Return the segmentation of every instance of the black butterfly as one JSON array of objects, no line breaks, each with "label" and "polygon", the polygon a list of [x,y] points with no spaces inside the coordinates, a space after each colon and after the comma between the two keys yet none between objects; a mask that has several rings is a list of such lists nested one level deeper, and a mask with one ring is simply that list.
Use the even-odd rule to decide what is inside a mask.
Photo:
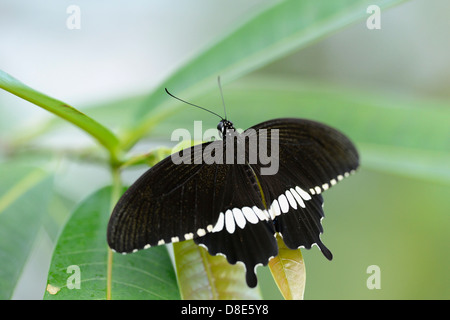
[{"label": "black butterfly", "polygon": [[[128,189],[116,205],[109,222],[107,236],[109,246],[117,252],[128,253],[158,245],[193,239],[196,243],[207,248],[211,255],[224,254],[231,265],[239,261],[246,266],[246,280],[249,287],[256,287],[256,265],[267,265],[270,259],[279,253],[275,236],[278,232],[289,249],[308,248],[316,244],[327,259],[332,260],[332,255],[319,238],[323,231],[321,220],[324,216],[322,207],[323,199],[321,193],[352,173],[358,166],[359,162],[357,150],[351,141],[340,132],[324,124],[309,120],[288,118],[270,120],[256,125],[237,135],[231,122],[223,118],[217,127],[224,139],[205,143],[181,151],[175,154],[191,163],[175,164],[172,157],[166,158],[148,170]],[[260,138],[263,133],[268,142],[272,137],[275,131],[278,135],[278,155],[272,155],[278,162],[277,174],[261,175],[261,169],[268,167],[259,160],[249,163],[250,145],[245,146],[245,161],[240,163],[235,150],[233,163],[205,163],[204,156],[206,150],[213,150],[213,157],[224,159],[228,143],[245,139]],[[225,139],[231,136],[235,139]]]}]

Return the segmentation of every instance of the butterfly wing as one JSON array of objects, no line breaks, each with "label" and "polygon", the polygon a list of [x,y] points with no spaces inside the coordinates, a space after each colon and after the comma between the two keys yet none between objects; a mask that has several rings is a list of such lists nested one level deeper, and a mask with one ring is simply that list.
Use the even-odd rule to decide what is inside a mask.
[{"label": "butterfly wing", "polygon": [[275,175],[263,175],[261,170],[265,166],[260,162],[251,165],[262,188],[268,210],[273,220],[277,232],[281,234],[286,245],[292,249],[301,247],[310,248],[313,244],[317,245],[328,259],[332,259],[332,254],[323,244],[320,239],[320,235],[323,231],[320,220],[324,217],[323,208],[323,200],[321,193],[352,173],[359,166],[359,158],[357,150],[351,141],[342,133],[324,124],[304,119],[288,119],[269,120],[250,128],[260,139],[270,141],[273,137],[278,139],[278,152],[273,155],[273,162],[278,161],[278,167]]},{"label": "butterfly wing", "polygon": [[[191,155],[190,164],[175,164],[170,156],[145,172],[124,194],[115,206],[108,225],[107,238],[109,246],[117,252],[127,253],[161,244],[198,238],[210,233],[218,235],[225,233],[235,237],[237,234],[241,242],[244,237],[241,233],[244,224],[268,223],[267,212],[260,211],[264,208],[261,198],[260,190],[255,181],[248,165],[233,165],[216,163],[206,164],[201,158],[208,146],[216,146],[216,150],[223,150],[222,141],[216,141],[180,151],[180,155],[188,151]],[[270,251],[264,261],[276,253],[276,242],[272,239],[275,231],[271,223],[268,228],[255,229],[248,235],[257,234],[261,237],[269,236],[273,242],[268,246]],[[227,255],[233,261],[234,248],[227,246],[219,246],[203,242],[213,254],[221,253]],[[245,205],[254,209],[247,211],[245,216],[238,213],[235,208],[243,208]]]},{"label": "butterfly wing", "polygon": [[276,231],[268,213],[264,206],[259,186],[250,167],[245,164],[241,165],[237,164],[230,167],[222,196],[223,210],[220,214],[218,222],[212,232],[193,240],[198,244],[205,246],[211,255],[222,254],[226,256],[227,261],[231,264],[239,262],[243,263],[246,269],[246,280],[249,287],[255,287],[257,283],[256,272],[256,265],[267,265],[270,258],[278,255],[278,249],[275,237]]},{"label": "butterfly wing", "polygon": [[254,130],[260,139],[271,139],[274,133],[274,129],[278,130],[278,136],[279,148],[278,157],[280,166],[280,170],[276,171],[276,176],[288,174],[293,175],[293,179],[302,182],[302,186],[311,194],[320,193],[344,178],[356,169],[359,165],[359,155],[353,143],[341,132],[322,123],[304,119],[286,118],[281,119],[276,119],[264,122],[247,129]]},{"label": "butterfly wing", "polygon": [[201,162],[203,150],[212,143],[205,143],[181,151],[177,154],[181,157],[185,156],[185,163],[175,164],[171,155],[155,165],[142,175],[124,194],[115,206],[108,225],[107,238],[109,246],[117,252],[126,253],[156,245],[189,239],[203,235],[211,229],[218,216],[216,198],[222,191],[224,178],[229,167],[205,164]]}]

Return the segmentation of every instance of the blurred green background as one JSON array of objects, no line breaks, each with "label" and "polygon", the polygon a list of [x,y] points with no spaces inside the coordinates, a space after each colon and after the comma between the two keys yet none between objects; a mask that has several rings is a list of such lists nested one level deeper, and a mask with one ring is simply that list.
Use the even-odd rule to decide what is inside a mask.
[{"label": "blurred green background", "polygon": [[[450,41],[449,2],[444,0],[405,2],[381,13],[381,30],[368,30],[364,19],[292,52],[233,81],[224,78],[224,92],[228,117],[241,129],[271,118],[288,116],[311,118],[335,126],[354,140],[361,154],[361,167],[358,173],[325,193],[325,212],[323,241],[333,253],[334,259],[329,263],[316,248],[303,251],[307,275],[305,299],[450,299],[449,255],[450,199]],[[68,2],[31,1],[0,1],[0,68],[40,91],[69,103],[105,125],[120,132],[122,123],[128,121],[134,111],[144,106],[149,92],[180,67],[244,21],[267,7],[271,1],[135,1],[126,4],[120,1],[73,2],[81,7],[81,30],[71,30],[66,27]],[[94,143],[85,134],[33,105],[0,90],[0,167],[0,198],[13,174],[9,168],[24,165],[39,165],[53,173],[53,191],[48,199],[50,214],[37,238],[14,292],[14,299],[41,299],[54,243],[60,229],[77,203],[99,188],[110,183],[109,171],[99,164]],[[204,120],[204,126],[216,127],[218,120],[209,114],[184,105],[153,129],[151,136],[141,141],[132,151],[138,153],[159,146],[170,146],[170,132],[179,127],[192,128],[193,120]],[[221,113],[221,101],[218,89],[195,95],[194,102]],[[267,270],[259,267],[263,297],[275,299],[280,298]],[[373,264],[380,267],[381,289],[368,290],[366,269]],[[124,180],[130,184],[146,169],[139,167],[125,171]]]}]

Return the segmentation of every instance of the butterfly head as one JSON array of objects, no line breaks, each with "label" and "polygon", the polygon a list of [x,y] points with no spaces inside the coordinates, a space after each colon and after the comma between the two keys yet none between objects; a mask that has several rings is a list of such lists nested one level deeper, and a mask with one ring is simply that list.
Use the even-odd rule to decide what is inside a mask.
[{"label": "butterfly head", "polygon": [[218,130],[222,137],[226,136],[227,132],[231,132],[235,131],[235,129],[232,122],[228,120],[224,119],[222,119],[219,123],[217,127]]}]

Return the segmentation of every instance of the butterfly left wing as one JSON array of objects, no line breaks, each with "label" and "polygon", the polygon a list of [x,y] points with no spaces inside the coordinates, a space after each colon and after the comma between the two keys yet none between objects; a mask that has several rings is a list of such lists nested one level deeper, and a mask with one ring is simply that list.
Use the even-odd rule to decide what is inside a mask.
[{"label": "butterfly left wing", "polygon": [[109,246],[117,252],[126,253],[166,243],[185,240],[204,235],[211,230],[218,217],[219,212],[215,200],[217,195],[222,192],[223,184],[221,183],[226,175],[228,168],[224,166],[209,166],[201,162],[204,149],[213,143],[205,143],[200,146],[192,147],[178,152],[179,157],[189,155],[189,164],[183,163],[176,164],[170,156],[156,164],[141,176],[124,194],[115,206],[108,225],[107,238]]},{"label": "butterfly left wing", "polygon": [[270,257],[276,255],[278,250],[274,236],[275,230],[261,199],[260,190],[248,165],[236,164],[205,163],[201,157],[208,146],[214,147],[217,152],[223,149],[222,140],[204,144],[199,148],[191,148],[191,164],[174,164],[171,157],[166,158],[147,171],[128,189],[115,206],[109,222],[107,236],[109,247],[118,252],[127,253],[157,245],[192,239],[205,246],[212,255],[219,253],[225,255],[230,263],[243,262],[248,270],[248,281],[251,286],[256,286],[256,276],[253,271],[256,264],[267,264]]},{"label": "butterfly left wing", "polygon": [[[276,231],[268,213],[264,206],[259,186],[251,167],[246,164],[230,165],[222,198],[223,210],[220,214],[218,221],[212,231],[204,236],[194,239],[196,243],[205,247],[211,255],[224,254],[229,264],[243,263],[246,269],[246,281],[249,287],[257,286],[256,267],[260,265],[267,265],[270,259],[278,254],[278,248],[275,237]],[[251,197],[248,195],[256,195]]]}]

